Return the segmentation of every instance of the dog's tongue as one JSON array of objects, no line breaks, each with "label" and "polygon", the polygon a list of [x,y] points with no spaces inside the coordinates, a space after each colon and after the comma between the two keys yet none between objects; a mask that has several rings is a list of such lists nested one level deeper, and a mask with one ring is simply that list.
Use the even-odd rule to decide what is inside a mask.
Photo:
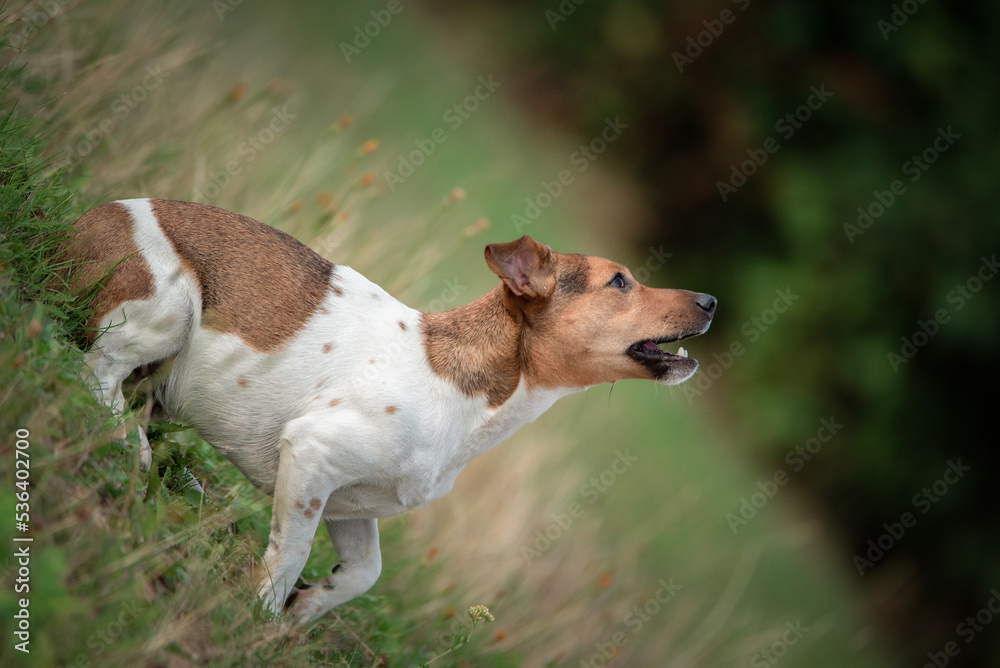
[{"label": "dog's tongue", "polygon": [[652,341],[645,341],[642,348],[652,351],[660,351],[660,348]]}]

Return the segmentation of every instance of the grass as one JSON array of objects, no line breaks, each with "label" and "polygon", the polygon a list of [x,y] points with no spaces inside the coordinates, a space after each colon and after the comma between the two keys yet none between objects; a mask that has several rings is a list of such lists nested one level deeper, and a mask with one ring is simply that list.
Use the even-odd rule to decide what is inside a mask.
[{"label": "grass", "polygon": [[[51,252],[78,213],[111,197],[150,195],[209,201],[281,226],[337,262],[347,262],[416,307],[450,308],[491,287],[475,241],[491,220],[490,242],[516,237],[508,216],[564,165],[573,145],[524,134],[497,103],[478,112],[403,187],[388,193],[379,176],[440,122],[440,112],[465,94],[475,75],[456,66],[453,55],[422,47],[425,27],[404,15],[348,69],[319,37],[333,24],[347,36],[367,9],[237,9],[220,25],[182,4],[153,9],[113,0],[65,6],[72,19],[54,18],[32,33],[4,20],[5,37],[28,34],[21,53],[3,56],[8,79],[0,108],[10,111],[3,125],[0,338],[0,456],[13,458],[10,434],[23,427],[31,433],[32,665],[383,665],[486,666],[600,664],[612,651],[621,665],[743,665],[782,634],[786,621],[801,618],[812,630],[788,655],[811,666],[885,666],[848,575],[823,557],[828,539],[821,522],[786,495],[776,497],[745,534],[734,537],[723,519],[763,475],[738,457],[739,444],[709,425],[712,415],[688,408],[680,393],[631,382],[564,400],[535,424],[467,467],[452,493],[424,510],[380,522],[385,569],[377,587],[306,630],[287,634],[257,612],[245,571],[266,545],[270,502],[194,433],[169,424],[153,425],[154,470],[139,474],[134,447],[110,440],[108,416],[79,383],[80,352],[72,343],[87,309],[59,288]],[[615,256],[597,230],[601,208],[588,204],[616,192],[594,167],[576,191],[555,203],[529,232],[561,248]],[[17,571],[5,550],[0,561],[0,630],[7,639],[16,603],[10,576]],[[324,576],[336,559],[326,534],[318,535],[303,578]],[[593,499],[588,481],[610,469],[622,449],[640,459]],[[670,578],[684,587],[652,615],[644,608]],[[285,105],[295,117],[265,145],[261,132]],[[474,627],[466,609],[486,604],[497,621]],[[558,536],[531,561],[523,553],[547,530]],[[13,487],[0,487],[0,518],[14,515]],[[2,665],[26,665],[23,656],[5,643],[0,653]],[[207,491],[203,497],[185,488],[184,469],[192,470]],[[566,529],[559,527],[574,502],[585,508]],[[11,545],[13,526],[0,521],[0,544]],[[223,171],[232,178],[216,193],[209,187]],[[238,148],[262,142],[250,161]],[[168,76],[142,82],[158,65]],[[7,16],[16,17],[24,5],[9,3]]]}]

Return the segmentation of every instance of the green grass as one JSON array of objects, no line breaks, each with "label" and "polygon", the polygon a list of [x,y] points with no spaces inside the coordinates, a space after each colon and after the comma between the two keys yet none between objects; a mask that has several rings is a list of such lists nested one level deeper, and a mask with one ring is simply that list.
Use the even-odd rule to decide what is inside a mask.
[{"label": "green grass", "polygon": [[[26,57],[9,61],[3,108],[31,109],[33,121],[12,113],[0,128],[2,190],[0,338],[0,455],[13,462],[11,435],[21,427],[31,432],[32,582],[32,656],[25,657],[3,643],[2,665],[302,665],[352,666],[430,664],[436,666],[578,665],[624,633],[617,661],[622,665],[740,666],[780,636],[786,622],[801,618],[812,630],[788,655],[788,666],[885,666],[850,574],[824,557],[829,538],[820,519],[783,491],[736,537],[723,520],[764,474],[739,457],[739,444],[700,404],[690,409],[681,392],[630,382],[565,399],[539,421],[467,467],[450,495],[420,511],[381,521],[384,572],[376,588],[303,631],[283,632],[257,610],[245,571],[266,547],[270,502],[197,435],[169,424],[151,425],[155,467],[148,476],[138,472],[135,444],[117,444],[109,438],[110,416],[83,387],[76,339],[87,307],[60,288],[52,252],[78,213],[107,198],[146,195],[190,199],[226,161],[240,157],[234,147],[263,126],[275,105],[290,105],[298,119],[211,201],[288,229],[337,262],[347,262],[415,306],[451,308],[488,290],[494,278],[481,264],[479,216],[490,219],[489,242],[516,237],[509,215],[563,166],[578,140],[540,137],[524,130],[498,99],[457,130],[417,174],[394,192],[362,184],[361,175],[395,167],[396,156],[441,123],[441,115],[486,68],[460,67],[444,48],[430,47],[420,20],[400,21],[348,68],[322,32],[334,24],[347,37],[366,11],[294,7],[280,24],[270,10],[240,5],[220,27],[181,7],[150,12],[126,2],[87,3],[31,39]],[[594,168],[528,231],[560,249],[618,256],[595,203],[619,191]],[[149,64],[164,63],[171,74],[97,146],[60,172],[47,164],[108,116],[113,101],[128,92]],[[521,550],[581,496],[581,485],[610,467],[616,451],[628,449],[640,459],[535,560],[527,564]],[[670,577],[684,588],[636,631],[629,611],[646,603]],[[1,562],[0,631],[8,639],[15,604],[9,559]],[[325,576],[336,557],[325,533],[318,535],[303,578]],[[72,48],[79,69],[68,80],[36,63]],[[474,630],[465,610],[480,603],[489,606],[497,622]],[[12,517],[15,501],[6,478],[0,491],[0,517]],[[204,497],[184,488],[184,468],[193,472],[207,491]],[[14,528],[1,521],[0,544],[10,546]],[[142,406],[143,388],[131,387],[132,405]],[[466,199],[448,198],[454,187],[465,188]],[[293,73],[297,86],[273,85]],[[695,340],[692,354],[707,355]]]}]

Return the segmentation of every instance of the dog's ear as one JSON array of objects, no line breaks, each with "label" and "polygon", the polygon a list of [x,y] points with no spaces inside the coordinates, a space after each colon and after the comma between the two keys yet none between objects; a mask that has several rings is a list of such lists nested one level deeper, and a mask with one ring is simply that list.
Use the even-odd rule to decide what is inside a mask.
[{"label": "dog's ear", "polygon": [[556,284],[555,260],[553,252],[548,246],[539,243],[527,236],[522,236],[519,240],[507,243],[489,244],[485,249],[485,259],[491,270],[500,277],[513,294],[527,298],[550,297]]}]

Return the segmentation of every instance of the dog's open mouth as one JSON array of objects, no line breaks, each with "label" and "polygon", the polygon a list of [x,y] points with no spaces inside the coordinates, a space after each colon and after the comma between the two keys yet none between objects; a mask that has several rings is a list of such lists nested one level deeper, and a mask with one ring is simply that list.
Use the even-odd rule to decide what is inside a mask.
[{"label": "dog's open mouth", "polygon": [[628,350],[629,354],[634,358],[642,358],[656,360],[667,359],[673,357],[679,357],[688,358],[687,352],[683,346],[678,347],[677,352],[673,353],[660,346],[669,342],[661,342],[653,340],[645,340],[633,344]]},{"label": "dog's open mouth", "polygon": [[681,339],[696,335],[690,334],[685,336],[641,340],[634,343],[625,351],[627,356],[646,367],[657,381],[667,384],[674,384],[682,382],[694,374],[698,367],[698,361],[690,357],[682,345],[677,348],[676,352],[672,352],[664,348],[665,344],[675,343]]},{"label": "dog's open mouth", "polygon": [[644,362],[660,362],[680,358],[689,359],[687,352],[683,346],[679,346],[676,353],[672,352],[661,346],[681,340],[678,338],[669,338],[667,339],[648,339],[636,342],[629,347],[626,352],[631,357],[637,361]]}]

